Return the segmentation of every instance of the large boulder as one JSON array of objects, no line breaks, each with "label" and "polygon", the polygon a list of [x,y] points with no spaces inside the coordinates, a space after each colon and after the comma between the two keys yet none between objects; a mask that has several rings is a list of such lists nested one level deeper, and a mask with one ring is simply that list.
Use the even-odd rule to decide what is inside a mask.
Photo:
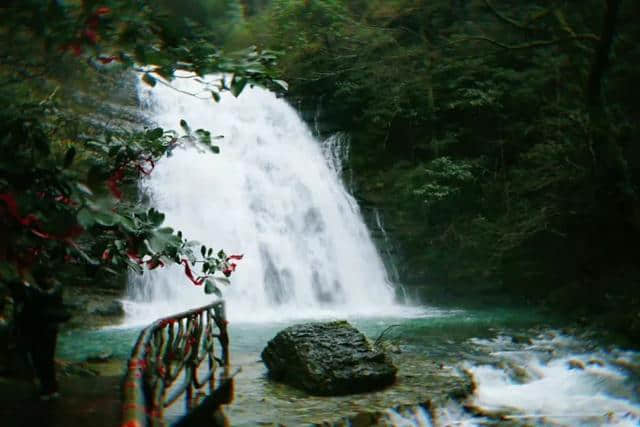
[{"label": "large boulder", "polygon": [[387,355],[382,351],[374,349],[363,334],[345,321],[311,323],[291,326],[281,331],[270,341],[262,353],[262,359],[269,371],[269,375],[273,379],[307,391],[316,395],[340,395],[372,391],[386,387],[395,381],[397,369]]}]

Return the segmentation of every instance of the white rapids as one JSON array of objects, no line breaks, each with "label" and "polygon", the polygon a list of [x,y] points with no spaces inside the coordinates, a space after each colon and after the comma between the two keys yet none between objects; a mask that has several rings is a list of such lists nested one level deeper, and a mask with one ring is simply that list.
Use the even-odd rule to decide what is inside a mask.
[{"label": "white rapids", "polygon": [[389,425],[398,426],[457,426],[476,427],[500,425],[566,427],[580,426],[591,427],[609,426],[628,427],[640,425],[640,392],[637,375],[640,370],[640,353],[616,349],[595,351],[592,342],[552,331],[547,331],[525,343],[514,343],[511,336],[499,336],[490,340],[473,338],[466,345],[474,347],[475,356],[460,362],[459,368],[472,378],[474,391],[465,402],[450,402],[447,406],[435,408],[429,413],[418,407],[413,411],[400,414],[392,410]]}]

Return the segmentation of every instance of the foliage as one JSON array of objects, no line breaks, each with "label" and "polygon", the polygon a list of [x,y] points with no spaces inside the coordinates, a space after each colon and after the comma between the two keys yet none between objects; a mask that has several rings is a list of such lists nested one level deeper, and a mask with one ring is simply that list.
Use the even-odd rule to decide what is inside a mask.
[{"label": "foliage", "polygon": [[619,286],[606,279],[620,271],[634,271],[639,251],[640,217],[637,137],[638,86],[633,83],[640,53],[636,42],[640,29],[634,18],[639,11],[637,3],[613,0],[588,2],[579,6],[563,2],[405,0],[322,0],[309,2],[274,0],[264,13],[250,21],[256,42],[286,54],[278,67],[290,85],[290,95],[311,119],[319,110],[328,130],[348,131],[352,144],[350,163],[359,199],[384,207],[386,227],[403,247],[401,280],[409,285],[441,284],[453,293],[498,292],[544,298],[563,285],[587,289],[581,297],[591,304],[607,304],[603,295],[635,293],[628,283]]},{"label": "foliage", "polygon": [[[0,279],[6,282],[17,280],[37,281],[46,276],[57,275],[69,264],[118,273],[128,269],[139,272],[173,263],[182,265],[189,280],[196,285],[204,285],[205,292],[220,294],[217,284],[226,282],[242,255],[229,255],[183,237],[182,233],[164,225],[164,215],[154,209],[144,208],[125,186],[151,173],[157,161],[180,145],[196,144],[216,153],[220,151],[208,129],[193,130],[182,120],[180,132],[158,128],[144,130],[97,128],[81,124],[88,119],[71,108],[68,98],[73,96],[75,78],[93,84],[95,75],[122,79],[127,70],[143,71],[143,81],[152,86],[170,80],[178,69],[200,76],[210,73],[226,73],[233,78],[208,87],[216,101],[219,91],[228,90],[237,96],[248,83],[278,87],[269,71],[275,60],[273,53],[260,52],[253,48],[237,54],[226,54],[213,44],[207,30],[193,23],[176,33],[166,12],[153,2],[107,0],[102,1],[32,1],[10,2],[0,8],[0,33],[5,41],[0,48],[0,95],[7,101],[0,112],[0,233]],[[217,271],[224,277],[213,277]]]}]

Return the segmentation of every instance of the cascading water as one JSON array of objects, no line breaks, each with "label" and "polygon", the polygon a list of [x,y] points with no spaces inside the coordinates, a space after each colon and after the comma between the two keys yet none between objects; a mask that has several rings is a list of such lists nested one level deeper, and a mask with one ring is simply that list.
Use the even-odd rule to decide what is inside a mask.
[{"label": "cascading water", "polygon": [[[231,319],[252,321],[354,315],[374,315],[397,314],[402,308],[393,302],[394,292],[388,281],[384,266],[362,220],[357,204],[341,183],[336,159],[324,157],[322,148],[291,106],[263,88],[247,88],[237,99],[227,92],[217,104],[209,97],[202,99],[176,91],[195,93],[202,89],[201,84],[192,79],[180,78],[172,82],[174,89],[163,84],[151,89],[141,86],[140,96],[151,119],[163,128],[177,129],[182,118],[194,129],[202,128],[225,137],[219,141],[221,155],[201,151],[193,147],[174,150],[173,155],[159,162],[150,179],[143,184],[154,206],[166,213],[166,223],[210,247],[222,248],[228,253],[243,253],[244,257],[232,279],[232,285],[223,290]],[[132,280],[127,306],[130,322],[144,322],[188,308],[202,305],[212,298],[203,295],[203,290],[190,285],[180,268],[166,268]]]}]

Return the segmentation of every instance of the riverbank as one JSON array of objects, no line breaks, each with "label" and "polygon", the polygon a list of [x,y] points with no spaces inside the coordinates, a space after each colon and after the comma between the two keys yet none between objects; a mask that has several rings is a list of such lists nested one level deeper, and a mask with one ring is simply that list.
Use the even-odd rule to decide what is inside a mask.
[{"label": "riverbank", "polygon": [[[60,397],[49,401],[43,401],[39,399],[35,385],[30,380],[0,377],[0,418],[4,427],[29,427],[33,426],[52,427],[86,426],[103,427],[113,427],[119,425],[121,409],[121,393],[120,386],[122,377],[120,373],[121,367],[109,372],[105,371],[103,375],[82,376],[77,373],[72,375],[66,375],[59,369],[58,376],[60,388]],[[124,366],[122,360],[119,365]]]}]

